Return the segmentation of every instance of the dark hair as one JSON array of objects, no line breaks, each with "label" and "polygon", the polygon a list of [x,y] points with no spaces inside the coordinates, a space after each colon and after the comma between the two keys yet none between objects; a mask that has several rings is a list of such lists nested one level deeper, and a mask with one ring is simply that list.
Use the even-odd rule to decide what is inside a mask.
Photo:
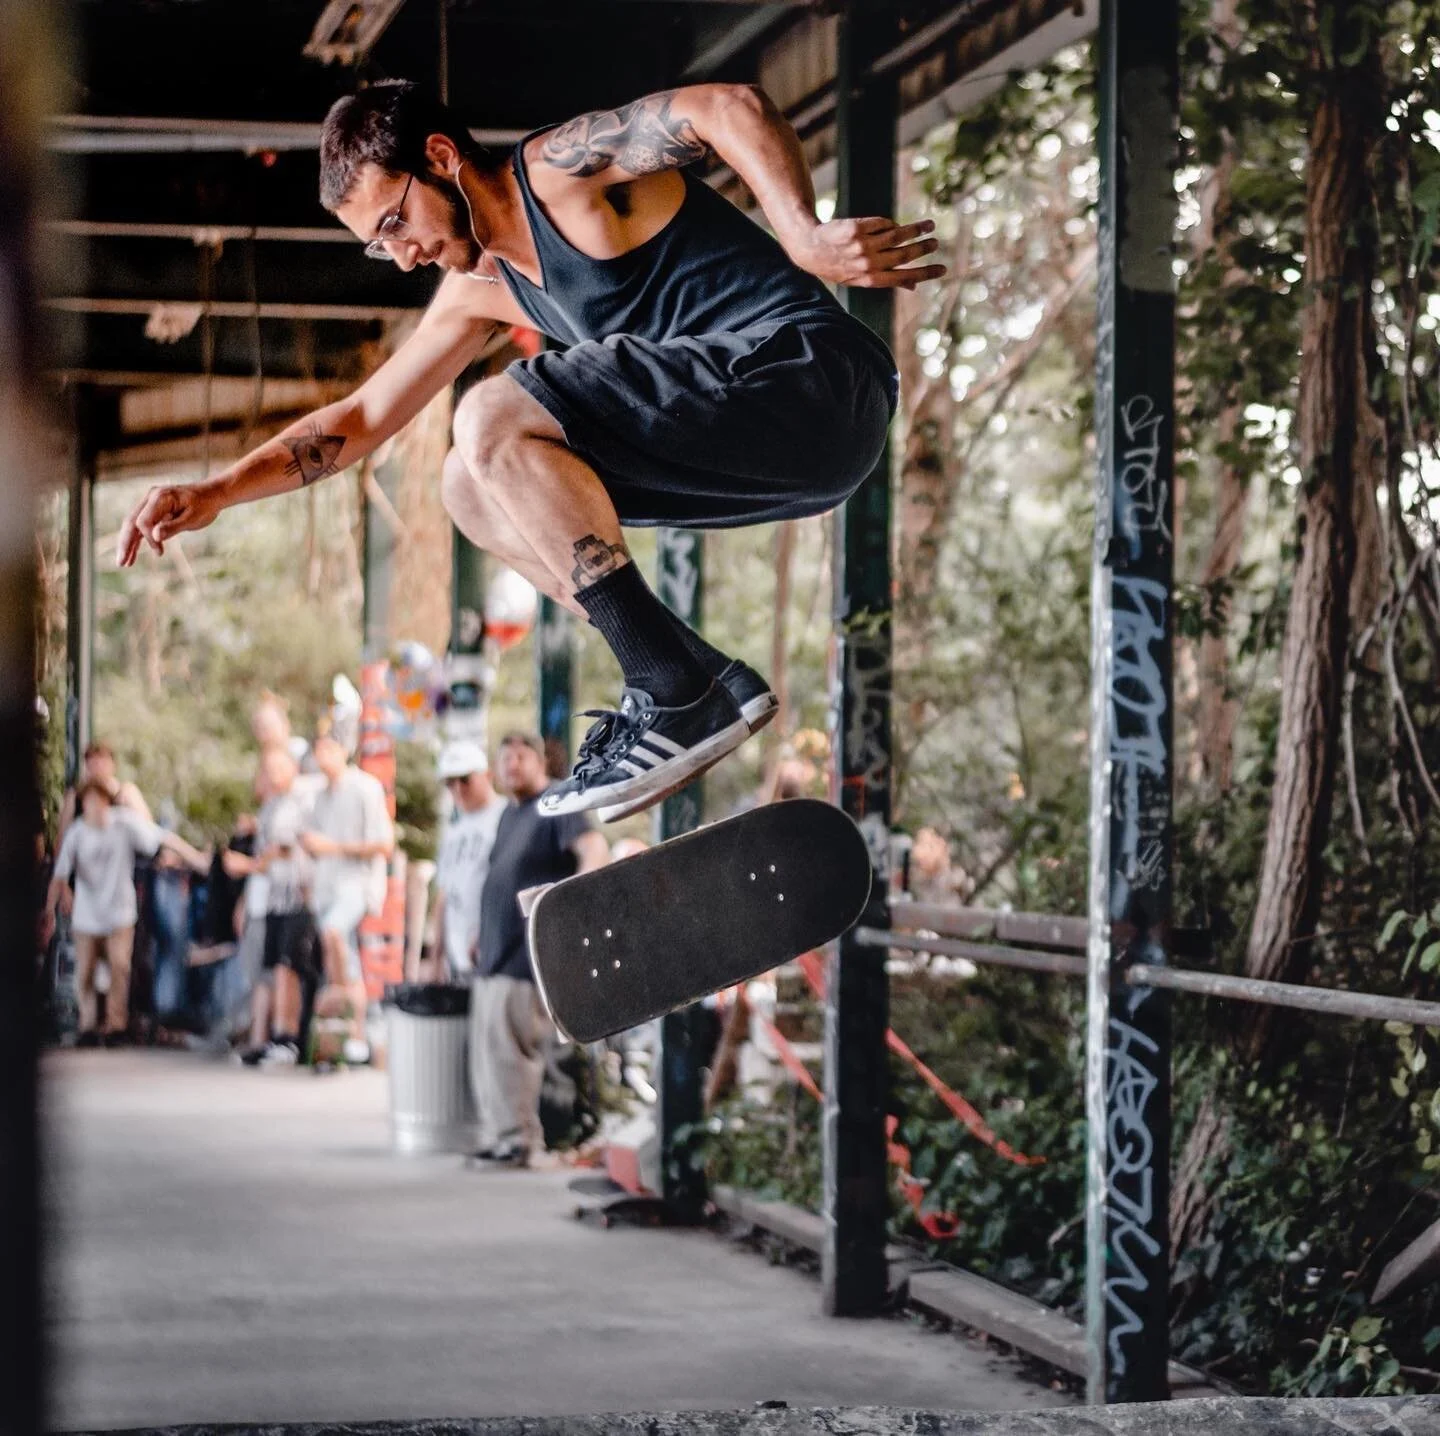
[{"label": "dark hair", "polygon": [[450,139],[460,153],[479,168],[495,168],[504,158],[474,142],[466,126],[450,109],[416,83],[405,80],[385,80],[333,103],[323,123],[320,142],[320,202],[332,214],[349,197],[361,166],[374,163],[388,174],[426,175],[425,142],[431,134],[441,134]]},{"label": "dark hair", "polygon": [[545,757],[545,748],[542,740],[536,733],[520,730],[514,730],[506,733],[501,739],[499,746],[516,745],[525,746],[537,754],[543,761]]},{"label": "dark hair", "polygon": [[114,757],[113,751],[109,745],[102,741],[96,740],[87,744],[83,756],[87,759],[97,756]]}]

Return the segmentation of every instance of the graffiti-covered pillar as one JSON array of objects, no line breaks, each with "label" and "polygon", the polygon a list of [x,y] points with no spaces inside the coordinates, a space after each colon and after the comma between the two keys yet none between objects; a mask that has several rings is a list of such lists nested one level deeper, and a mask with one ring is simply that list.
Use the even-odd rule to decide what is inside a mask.
[{"label": "graffiti-covered pillar", "polygon": [[[698,1003],[663,1017],[658,1088],[661,1150],[662,1197],[671,1214],[680,1220],[697,1221],[703,1212],[706,1190],[704,1172],[695,1159],[699,1149],[695,1139],[703,1114],[702,1068],[708,1012]],[[657,529],[657,594],[685,623],[700,629],[703,609],[703,534],[691,529],[663,528]],[[700,779],[664,800],[657,812],[657,838],[662,841],[695,829],[703,819],[703,783]]]},{"label": "graffiti-covered pillar", "polygon": [[1097,454],[1096,526],[1092,586],[1091,836],[1087,1064],[1087,1281],[1088,1395],[1092,1403],[1163,1400],[1168,1396],[1168,1230],[1170,1091],[1169,1001],[1165,992],[1120,981],[1127,966],[1167,962],[1172,910],[1172,670],[1175,174],[1178,126],[1178,0],[1103,0],[1097,45],[1100,182],[1096,400]]},{"label": "graffiti-covered pillar", "polygon": [[[889,1000],[884,948],[860,946],[851,932],[832,951],[826,988],[822,1214],[822,1301],[827,1315],[874,1315],[885,1306],[889,1278],[885,1255],[888,1196],[884,1123],[888,1092],[886,1036]],[[891,735],[892,642],[890,453],[888,443],[873,472],[836,516],[835,626],[836,680],[833,695],[836,797],[868,838],[875,865],[871,900],[860,920],[861,928],[888,928],[887,880],[893,758]],[[871,63],[896,40],[894,8],[881,0],[858,0],[839,17],[837,89],[838,215],[890,215],[894,205],[898,92],[894,71],[886,77],[867,76]],[[848,309],[890,342],[893,328],[893,290],[854,288],[841,291]]]}]

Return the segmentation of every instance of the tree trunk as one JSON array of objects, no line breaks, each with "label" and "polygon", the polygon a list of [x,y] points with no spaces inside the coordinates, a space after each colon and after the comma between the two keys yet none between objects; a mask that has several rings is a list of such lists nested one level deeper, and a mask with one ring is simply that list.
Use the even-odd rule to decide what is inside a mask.
[{"label": "tree trunk", "polygon": [[[1371,471],[1372,416],[1366,396],[1365,340],[1374,260],[1367,159],[1378,134],[1380,79],[1373,37],[1365,63],[1329,71],[1311,126],[1306,205],[1306,280],[1310,298],[1303,322],[1297,430],[1304,481],[1298,507],[1299,551],[1281,656],[1281,708],[1274,788],[1257,901],[1246,959],[1246,974],[1264,979],[1296,974],[1304,963],[1320,904],[1320,856],[1328,829],[1338,750],[1338,713],[1349,633],[1349,605],[1357,551],[1355,519],[1357,481],[1366,482]],[[1334,52],[1346,53],[1337,35]]]},{"label": "tree trunk", "polygon": [[[1356,489],[1371,473],[1374,418],[1366,394],[1367,319],[1374,257],[1367,164],[1385,112],[1376,36],[1359,34],[1355,20],[1341,17],[1330,53],[1348,56],[1362,37],[1366,43],[1358,64],[1321,69],[1313,0],[1309,6],[1317,98],[1309,130],[1305,247],[1309,301],[1303,321],[1297,429],[1304,483],[1297,506],[1299,549],[1281,656],[1281,706],[1274,785],[1255,912],[1245,962],[1246,976],[1294,980],[1302,978],[1320,908],[1321,856],[1329,828],[1339,745],[1339,709],[1349,638],[1349,612],[1357,557]],[[1218,1186],[1214,1178],[1228,1154],[1228,1116],[1214,1100],[1205,1102],[1179,1159],[1172,1191],[1172,1251],[1181,1252],[1210,1224]],[[1253,1064],[1268,1056],[1271,1010],[1260,1007],[1241,1016],[1235,1042]]]}]

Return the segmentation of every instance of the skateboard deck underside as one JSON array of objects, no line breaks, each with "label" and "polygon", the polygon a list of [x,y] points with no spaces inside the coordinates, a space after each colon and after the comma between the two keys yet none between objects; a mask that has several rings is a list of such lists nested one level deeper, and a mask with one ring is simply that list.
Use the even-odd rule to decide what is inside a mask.
[{"label": "skateboard deck underside", "polygon": [[767,971],[840,935],[858,919],[870,894],[871,863],[863,838],[850,820],[834,806],[811,800],[794,800],[767,806],[697,830],[616,864],[557,884],[543,893],[532,909],[529,926],[531,953],[541,991],[557,1025],[576,1041],[595,1041]]}]

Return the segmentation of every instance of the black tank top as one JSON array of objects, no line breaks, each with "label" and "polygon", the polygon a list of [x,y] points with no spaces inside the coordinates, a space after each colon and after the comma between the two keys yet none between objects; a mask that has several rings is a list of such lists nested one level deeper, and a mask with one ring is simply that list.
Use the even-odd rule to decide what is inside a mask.
[{"label": "black tank top", "polygon": [[540,331],[566,344],[624,333],[656,342],[709,333],[765,332],[796,320],[838,325],[894,366],[878,337],[844,311],[823,283],[794,264],[777,241],[708,185],[684,170],[685,195],[678,211],[661,231],[628,253],[601,260],[584,255],[559,234],[534,197],[522,153],[532,134],[516,146],[512,160],[540,264],[544,287],[538,287],[496,256],[498,267],[518,305]]}]

